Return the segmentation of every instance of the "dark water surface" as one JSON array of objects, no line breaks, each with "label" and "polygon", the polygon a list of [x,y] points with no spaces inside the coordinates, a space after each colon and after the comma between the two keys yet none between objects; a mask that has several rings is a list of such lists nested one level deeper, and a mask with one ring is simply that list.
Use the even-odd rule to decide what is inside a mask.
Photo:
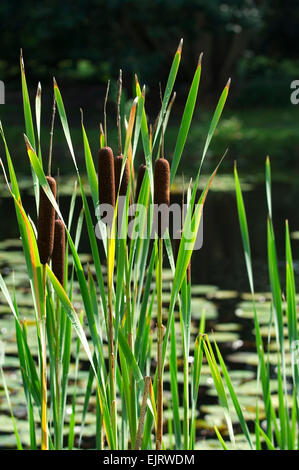
[{"label": "dark water surface", "polygon": [[[234,191],[213,191],[209,193],[205,206],[203,224],[204,236],[203,247],[192,255],[192,284],[195,290],[194,301],[193,325],[194,329],[192,335],[196,335],[202,309],[207,307],[211,316],[207,323],[207,331],[216,331],[223,355],[231,370],[235,373],[238,386],[250,385],[254,378],[255,372],[254,353],[255,349],[252,317],[245,314],[252,309],[247,294],[249,290],[242,246]],[[263,305],[269,298],[269,287],[267,263],[266,234],[267,210],[264,185],[259,184],[244,192],[244,200],[247,212],[252,254],[255,285],[256,292],[260,293],[260,309],[263,310]],[[299,231],[299,185],[289,183],[274,183],[272,188],[274,221],[282,290],[285,285],[284,240],[285,220],[288,219],[291,233]],[[217,407],[217,400],[208,373],[202,383],[199,395],[200,411],[198,424],[200,440],[199,445],[209,449],[211,445],[217,445],[210,421],[223,423],[223,414]],[[0,241],[8,239],[16,239],[18,235],[14,205],[11,199],[0,197],[1,224],[0,233]],[[3,424],[1,419],[7,419],[4,401],[0,410],[0,447],[13,446],[13,439],[8,439],[6,433],[1,431]],[[29,191],[22,196],[24,208],[36,220],[34,200]],[[299,267],[299,242],[295,233],[292,242],[295,272],[298,281]],[[90,253],[89,244],[86,229],[83,229],[79,250],[82,253]],[[60,196],[60,205],[62,213],[67,216],[71,196]],[[7,315],[3,315],[0,319],[0,339],[5,339]],[[86,446],[94,446],[94,439],[91,432],[84,441]],[[75,222],[81,209],[80,197],[77,197],[75,213]],[[254,396],[250,399],[250,392],[243,393],[247,402],[255,404]],[[239,352],[252,355],[238,360]],[[165,390],[169,389],[166,372]],[[249,424],[253,419],[248,411]],[[10,272],[10,268],[5,268],[3,273]],[[14,367],[9,367],[7,371],[14,371]],[[9,267],[9,252],[7,252],[8,263]]]}]

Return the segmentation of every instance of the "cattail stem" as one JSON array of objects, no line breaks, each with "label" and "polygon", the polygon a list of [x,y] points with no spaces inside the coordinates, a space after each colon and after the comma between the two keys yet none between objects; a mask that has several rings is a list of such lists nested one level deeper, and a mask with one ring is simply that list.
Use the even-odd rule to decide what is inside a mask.
[{"label": "cattail stem", "polygon": [[162,359],[163,337],[162,309],[162,280],[163,258],[163,239],[159,237],[158,244],[159,244],[158,249],[159,253],[158,255],[157,278],[157,346],[157,420],[156,443],[156,450],[162,450],[163,422],[163,366]]},{"label": "cattail stem", "polygon": [[119,150],[119,154],[122,154],[122,142],[121,125],[120,106],[121,105],[122,85],[122,71],[120,68],[119,75],[118,85],[117,100],[117,126],[118,132]]},{"label": "cattail stem", "polygon": [[142,442],[142,434],[143,430],[146,411],[147,405],[147,400],[150,389],[150,386],[151,380],[150,376],[146,376],[144,379],[144,389],[142,401],[140,411],[140,418],[139,418],[137,434],[135,442],[134,450],[139,450],[140,447]]},{"label": "cattail stem", "polygon": [[49,156],[48,161],[48,174],[50,177],[51,173],[52,155],[53,142],[54,126],[56,110],[56,104],[55,93],[53,97],[52,116],[50,134]]},{"label": "cattail stem", "polygon": [[61,450],[63,443],[63,439],[61,427],[61,421],[60,423],[61,416],[60,409],[61,411],[60,394],[60,379],[59,381],[60,373],[60,359],[59,355],[60,351],[59,334],[59,321],[60,301],[57,295],[56,304],[56,313],[55,340],[56,341],[55,348],[55,370],[56,390],[57,410],[57,414],[59,425],[57,431],[56,442],[56,446],[57,450]]},{"label": "cattail stem", "polygon": [[106,111],[108,98],[110,86],[110,80],[108,80],[107,85],[106,93],[104,103],[104,131],[105,143],[106,147],[108,145],[107,138],[107,113]]},{"label": "cattail stem", "polygon": [[[110,277],[110,263],[108,263],[108,284],[107,288],[108,292],[108,342],[109,364],[110,393],[111,399],[111,408],[110,406],[112,430],[114,435],[115,445],[115,449],[117,449],[117,413],[116,390],[116,375],[115,364],[114,341],[113,318],[113,309],[112,290],[112,286],[109,281]],[[107,227],[107,259],[109,259],[110,252],[111,236],[109,227]]]},{"label": "cattail stem", "polygon": [[188,354],[184,354],[184,393],[183,397],[184,419],[183,425],[184,445],[184,449],[188,449],[189,443],[189,371],[188,358]]},{"label": "cattail stem", "polygon": [[[65,259],[65,227],[61,219],[57,219],[55,222],[54,239],[54,243],[52,255],[52,268],[53,272],[62,286],[64,285]],[[55,335],[56,345],[55,352],[56,356],[55,367],[56,389],[57,406],[58,422],[60,418],[60,382],[59,378],[60,374],[60,361],[59,354],[60,350],[59,333],[59,316],[60,304],[59,299],[57,296],[56,309],[56,318]],[[62,436],[60,430],[60,426],[58,426],[58,435],[56,441],[56,446],[59,450],[62,446]]]},{"label": "cattail stem", "polygon": [[[157,341],[157,422],[156,445],[157,450],[162,450],[163,421],[163,340],[162,307],[162,281],[163,259],[163,235],[166,228],[162,222],[160,213],[159,212],[158,227],[158,258],[156,275],[157,287]],[[170,193],[169,189],[170,185],[170,170],[168,161],[164,158],[160,158],[155,162],[154,177],[154,202],[156,206],[164,205],[169,206],[170,200]]]},{"label": "cattail stem", "polygon": [[42,273],[43,279],[43,288],[44,306],[43,319],[40,318],[40,332],[42,339],[42,394],[42,411],[41,415],[42,437],[42,441],[41,446],[42,450],[48,450],[48,436],[47,413],[47,367],[46,344],[46,264],[44,264]]}]

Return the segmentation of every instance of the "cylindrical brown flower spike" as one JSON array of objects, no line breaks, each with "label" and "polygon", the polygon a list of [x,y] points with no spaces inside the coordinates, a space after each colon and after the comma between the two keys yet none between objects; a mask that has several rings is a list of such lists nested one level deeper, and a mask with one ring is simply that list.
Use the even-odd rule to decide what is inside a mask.
[{"label": "cylindrical brown flower spike", "polygon": [[64,284],[65,264],[65,227],[63,223],[59,218],[55,222],[54,243],[52,255],[52,268],[53,272],[59,281],[62,286]]},{"label": "cylindrical brown flower spike", "polygon": [[115,207],[115,189],[114,166],[114,161],[112,149],[109,147],[104,147],[99,150],[98,159],[98,175],[99,197],[99,204],[108,204]]},{"label": "cylindrical brown flower spike", "polygon": [[[39,212],[38,223],[38,239],[37,241],[40,258],[40,260],[43,265],[47,263],[52,255],[54,240],[55,216],[55,210],[43,189],[41,187],[40,196]],[[46,178],[50,188],[55,198],[56,198],[56,182],[54,178],[48,175]]]},{"label": "cylindrical brown flower spike", "polygon": [[[170,169],[168,161],[164,158],[160,158],[155,162],[154,175],[154,204],[159,206],[163,204],[169,206],[170,202]],[[159,211],[158,216],[158,235],[160,239],[164,233],[166,229],[165,222],[162,227],[161,213]]]},{"label": "cylindrical brown flower spike", "polygon": [[146,166],[145,164],[141,164],[138,170],[137,183],[136,187],[135,200],[137,204],[139,196],[139,195],[143,181],[144,176],[146,171]]},{"label": "cylindrical brown flower spike", "polygon": [[118,189],[119,191],[119,195],[121,196],[125,196],[129,185],[130,179],[130,166],[128,158],[127,157],[126,161],[121,182],[120,184],[120,182],[121,170],[124,158],[123,155],[118,155],[120,156],[115,157],[114,162],[115,187],[115,194],[117,195]]}]

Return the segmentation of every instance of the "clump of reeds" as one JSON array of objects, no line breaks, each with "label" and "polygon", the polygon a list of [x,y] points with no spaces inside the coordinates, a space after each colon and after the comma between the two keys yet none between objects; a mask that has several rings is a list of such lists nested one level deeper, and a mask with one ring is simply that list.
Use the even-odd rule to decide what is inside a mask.
[{"label": "clump of reeds", "polygon": [[[121,183],[115,165],[121,170],[122,157],[114,157],[107,141],[106,107],[109,89],[108,83],[104,109],[104,128],[100,135],[101,149],[98,156],[98,188],[93,160],[82,117],[83,139],[86,169],[95,212],[102,203],[116,208],[116,193],[123,195],[134,188],[134,158],[141,145],[145,164],[140,166],[134,197],[137,202],[142,185],[148,197],[143,200],[147,213],[142,225],[149,222],[146,238],[140,229],[134,243],[122,243],[115,225],[107,226],[103,255],[107,264],[107,277],[103,276],[101,259],[96,241],[92,217],[71,141],[67,118],[60,91],[55,80],[48,172],[51,176],[51,164],[55,103],[71,153],[80,187],[83,209],[78,220],[75,243],[70,232],[63,228],[62,218],[55,221],[53,208],[42,188],[38,229],[38,249],[30,221],[23,209],[18,184],[1,124],[0,132],[6,151],[11,183],[9,189],[14,196],[28,273],[32,282],[33,301],[38,318],[37,332],[39,361],[35,369],[35,357],[31,356],[30,338],[16,317],[16,328],[21,369],[27,372],[21,375],[27,402],[27,415],[30,422],[30,448],[35,449],[37,444],[36,433],[42,430],[42,448],[60,449],[65,446],[65,429],[68,434],[68,449],[73,448],[77,434],[76,386],[80,364],[80,346],[84,348],[91,366],[84,402],[88,410],[94,383],[96,387],[96,448],[101,449],[108,447],[112,450],[134,448],[153,449],[152,434],[155,419],[157,449],[164,448],[162,436],[163,424],[163,371],[169,351],[167,343],[171,340],[170,362],[173,416],[168,422],[169,448],[194,449],[196,433],[196,414],[202,351],[201,335],[195,343],[192,388],[192,394],[188,384],[188,370],[191,305],[191,285],[184,282],[191,250],[183,250],[176,264],[170,299],[164,327],[162,323],[162,303],[163,231],[161,225],[154,244],[148,240],[152,232],[151,202],[168,206],[170,186],[174,181],[184,148],[196,101],[200,78],[201,62],[197,65],[184,110],[173,154],[171,169],[164,155],[164,137],[173,101],[170,100],[181,58],[182,40],[175,54],[163,97],[161,92],[161,109],[154,129],[148,122],[145,104],[145,87],[142,91],[137,77],[135,83],[136,96],[132,105],[128,125],[120,112],[122,77],[120,72],[117,99],[118,154],[127,160]],[[34,127],[24,68],[22,63],[22,90],[28,138],[27,150],[33,171],[35,189],[38,181],[43,188],[45,178],[40,137],[41,86],[36,97],[36,133]],[[200,212],[195,206],[195,196],[201,166],[224,105],[228,91],[227,86],[219,101],[210,129],[190,202],[195,225],[199,224]],[[78,249],[84,216],[85,217],[96,276],[96,284],[90,269],[86,280]],[[151,328],[155,312],[155,289],[157,294],[157,368],[153,383],[149,376],[153,362]],[[184,346],[184,386],[182,396],[178,390],[176,343]],[[71,279],[64,270],[64,244],[67,240],[73,263]],[[81,317],[76,314],[76,304],[73,305],[74,293],[73,270],[78,282],[80,300],[77,305],[84,305]],[[181,336],[176,336],[174,309],[178,303],[181,310]],[[71,362],[75,359],[75,380],[69,383],[68,376]],[[70,420],[66,420],[66,405],[69,401],[71,389],[73,394]],[[73,354],[72,328],[78,334],[76,359]],[[71,227],[76,195],[74,191],[71,202],[68,227]],[[191,426],[188,426],[189,405],[188,396],[192,397]],[[55,197],[56,187],[49,175],[48,183]],[[9,297],[8,289],[3,290],[10,307],[15,304]],[[127,134],[122,147],[121,122]],[[179,413],[181,402],[184,407],[183,427]],[[78,447],[84,434],[84,413]],[[171,252],[168,245],[167,254],[172,265]],[[52,269],[47,265],[52,252]],[[56,294],[56,312],[54,306],[53,288]],[[42,241],[47,236],[46,253]],[[43,266],[40,270],[38,250]],[[156,270],[156,287],[152,288]],[[36,205],[40,202],[35,190]],[[87,321],[83,329],[83,314]],[[208,190],[201,195],[204,201]],[[127,411],[118,414],[117,408]],[[142,397],[142,379],[145,383]],[[89,328],[89,340],[85,328]],[[47,385],[51,393],[47,397]],[[105,342],[107,338],[108,358]],[[62,217],[56,205],[58,216]]]},{"label": "clump of reeds", "polygon": [[59,281],[61,285],[64,285],[65,265],[65,227],[61,219],[55,219],[54,243],[52,255],[52,269],[55,275]]},{"label": "clump of reeds", "polygon": [[[48,262],[52,254],[54,242],[55,218],[55,210],[52,204],[43,189],[41,189],[40,196],[39,214],[38,221],[38,240],[37,240],[40,259],[41,262],[44,266]],[[56,198],[56,182],[54,178],[48,175],[46,178],[50,188],[55,198]]]}]

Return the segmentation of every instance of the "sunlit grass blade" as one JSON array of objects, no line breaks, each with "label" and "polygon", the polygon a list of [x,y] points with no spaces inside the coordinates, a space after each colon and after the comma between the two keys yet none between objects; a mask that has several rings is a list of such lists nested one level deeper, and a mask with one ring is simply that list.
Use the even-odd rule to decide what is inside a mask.
[{"label": "sunlit grass blade", "polygon": [[177,50],[175,54],[171,68],[169,73],[168,80],[166,85],[164,94],[160,113],[157,126],[154,137],[153,144],[154,149],[159,133],[167,108],[174,85],[180,63],[182,53],[183,39],[181,39]]},{"label": "sunlit grass blade", "polygon": [[244,434],[248,442],[251,449],[253,449],[253,444],[250,435],[248,427],[238,400],[237,395],[233,386],[227,369],[220,351],[218,347],[216,342],[214,341],[215,346],[218,358],[225,380],[231,397],[241,426]]},{"label": "sunlit grass blade", "polygon": [[[21,49],[20,56],[21,82],[22,86],[23,105],[25,122],[26,133],[28,136],[31,145],[35,150],[36,146],[34,129],[30,102],[25,73],[24,62],[22,53]],[[39,187],[36,176],[32,173],[33,182],[36,204],[37,212],[39,205]]]},{"label": "sunlit grass blade", "polygon": [[210,369],[219,400],[224,412],[225,417],[230,438],[231,441],[234,447],[235,445],[235,439],[233,429],[227,397],[221,375],[219,370],[218,365],[211,347],[209,340],[207,336],[205,336],[203,342],[205,353]]},{"label": "sunlit grass blade", "polygon": [[204,162],[206,154],[210,145],[212,139],[222,113],[228,94],[231,81],[230,79],[229,79],[220,97],[210,125],[208,133],[203,152],[200,164],[200,171]]},{"label": "sunlit grass blade", "polygon": [[185,145],[189,130],[192,119],[197,97],[201,73],[201,61],[202,55],[201,55],[195,72],[186,103],[183,115],[180,126],[173,156],[171,165],[170,180],[170,185],[173,183],[176,173],[182,154]]},{"label": "sunlit grass blade", "polygon": [[42,91],[41,86],[40,81],[38,84],[35,102],[35,106],[36,124],[37,130],[38,150],[37,148],[38,155],[41,161],[42,161],[41,147],[41,89]]},{"label": "sunlit grass blade", "polygon": [[10,399],[10,397],[6,382],[5,375],[3,369],[3,364],[0,364],[0,369],[1,377],[7,402],[8,403],[8,407],[12,422],[18,450],[23,450],[23,447],[21,443],[20,437],[18,432],[17,427],[16,421],[14,416]]},{"label": "sunlit grass blade", "polygon": [[221,443],[223,450],[229,450],[218,429],[217,426],[214,425],[214,429],[216,434],[218,438],[220,443]]},{"label": "sunlit grass blade", "polygon": [[178,383],[177,378],[178,374],[177,363],[176,340],[176,335],[174,317],[172,318],[171,333],[170,363],[171,384],[172,400],[172,406],[174,426],[175,440],[176,449],[178,450],[181,449],[181,426],[179,414],[179,402]]},{"label": "sunlit grass blade", "polygon": [[97,176],[91,152],[89,143],[83,122],[83,112],[81,115],[81,122],[83,138],[84,147],[85,161],[88,178],[90,188],[93,202],[95,208],[97,207],[98,199],[98,185]]}]

